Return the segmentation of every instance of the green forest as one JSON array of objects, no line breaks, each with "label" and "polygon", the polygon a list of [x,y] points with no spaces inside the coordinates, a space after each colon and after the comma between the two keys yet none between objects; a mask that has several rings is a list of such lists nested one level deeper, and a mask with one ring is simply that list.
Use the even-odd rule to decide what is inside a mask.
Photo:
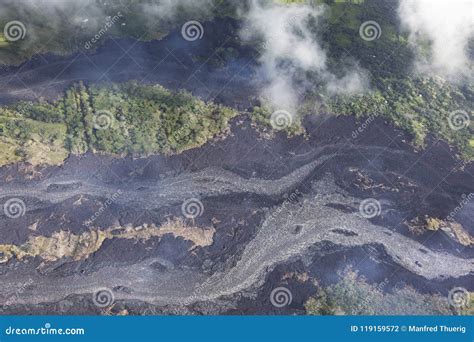
[{"label": "green forest", "polygon": [[380,80],[383,86],[366,94],[355,96],[339,96],[328,100],[328,105],[332,113],[348,115],[354,115],[360,119],[372,115],[387,119],[393,124],[411,134],[413,138],[412,142],[414,146],[421,148],[425,147],[426,137],[430,133],[445,140],[458,148],[460,157],[469,160],[474,159],[474,140],[472,132],[472,121],[470,126],[457,129],[451,127],[453,119],[452,115],[458,110],[470,116],[471,111],[465,111],[466,107],[471,109],[474,98],[474,90],[471,85],[462,89],[441,79],[425,77],[407,77],[402,79],[390,78]]},{"label": "green forest", "polygon": [[81,154],[87,151],[115,154],[130,154],[142,156],[154,153],[174,154],[203,144],[209,139],[228,128],[228,120],[237,115],[236,111],[211,102],[207,103],[184,91],[173,93],[158,85],[150,86],[130,82],[111,86],[95,86],[87,87],[81,82],[67,90],[63,98],[53,103],[44,101],[34,102],[21,102],[0,109],[0,166],[21,160],[36,164],[60,164],[70,154]]},{"label": "green forest", "polygon": [[[302,105],[297,109],[292,124],[284,129],[290,135],[304,133],[301,123],[304,116],[325,112],[337,115],[354,115],[362,122],[369,117],[380,117],[409,133],[414,146],[424,148],[427,136],[431,134],[445,140],[457,149],[459,157],[469,160],[474,160],[473,119],[474,87],[467,81],[451,82],[435,75],[414,72],[415,51],[408,41],[407,34],[400,27],[392,0],[344,1],[323,0],[314,2],[315,6],[325,3],[325,15],[311,27],[327,54],[328,70],[337,77],[342,77],[355,64],[368,74],[369,87],[363,94],[340,95],[329,94],[323,79],[316,73],[304,76],[310,87],[302,97]],[[211,137],[226,129],[228,120],[238,114],[233,110],[211,103],[205,103],[185,92],[174,94],[159,86],[148,86],[126,83],[109,87],[78,84],[69,89],[61,100],[51,103],[44,101],[19,103],[12,106],[0,108],[0,166],[24,159],[32,163],[60,164],[70,153],[79,154],[89,151],[122,154],[177,153],[203,144]],[[144,18],[138,2],[131,0],[128,9],[122,16],[128,20],[116,23],[100,41],[113,37],[134,37],[143,40],[160,39],[186,19],[187,12],[183,10],[175,21],[163,19],[151,26]],[[66,32],[50,37],[51,31],[40,16],[28,25],[35,27],[35,36],[45,52],[66,53],[76,50],[92,33],[73,30],[73,25],[65,20],[64,25]],[[39,50],[30,44],[13,45],[3,41],[0,32],[0,64],[24,60]],[[270,117],[279,108],[272,108],[259,98],[260,105],[251,110],[251,118],[267,132],[271,132]],[[210,20],[215,16],[239,18],[233,5],[216,0],[211,13],[200,14],[199,20]],[[373,41],[359,39],[359,26],[366,20],[375,20],[383,30],[380,38]],[[470,119],[466,127],[452,128],[452,116],[457,112]],[[103,10],[111,16],[123,8],[115,4],[104,5]],[[241,49],[236,45],[229,58],[240,57]],[[231,20],[234,33],[238,36],[238,25]],[[15,13],[21,19],[31,14]],[[307,2],[275,0],[280,3]],[[254,57],[258,57],[259,49],[255,48]],[[259,42],[252,42],[250,46],[257,46]],[[10,11],[16,11],[12,5]]]}]

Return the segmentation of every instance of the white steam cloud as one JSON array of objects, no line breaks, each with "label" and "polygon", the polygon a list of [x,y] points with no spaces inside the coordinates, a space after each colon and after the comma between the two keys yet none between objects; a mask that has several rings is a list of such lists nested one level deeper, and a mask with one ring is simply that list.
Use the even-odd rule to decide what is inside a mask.
[{"label": "white steam cloud", "polygon": [[348,72],[341,80],[327,70],[327,58],[326,53],[317,40],[315,34],[311,29],[311,25],[317,22],[324,13],[324,6],[295,5],[286,6],[274,4],[262,5],[256,1],[251,4],[250,10],[245,15],[246,23],[241,33],[242,40],[253,41],[256,37],[264,41],[259,59],[263,75],[268,82],[262,93],[263,97],[270,101],[273,106],[279,109],[285,109],[293,112],[297,107],[300,96],[311,82],[307,74],[317,75],[318,79],[327,84],[327,90],[331,93],[352,93],[359,92],[366,88],[367,81],[363,73],[358,68]]},{"label": "white steam cloud", "polygon": [[[469,58],[467,48],[470,39],[474,38],[474,2],[470,0],[401,0],[398,11],[402,25],[409,30],[409,41],[418,48],[418,57],[417,66],[419,70],[435,72],[447,76],[455,77],[472,72],[472,62]],[[423,49],[422,42],[430,41],[428,55]]]}]

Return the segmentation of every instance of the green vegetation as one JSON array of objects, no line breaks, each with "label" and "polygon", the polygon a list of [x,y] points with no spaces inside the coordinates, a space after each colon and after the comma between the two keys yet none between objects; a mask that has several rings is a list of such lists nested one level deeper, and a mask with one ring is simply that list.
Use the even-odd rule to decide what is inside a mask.
[{"label": "green vegetation", "polygon": [[275,113],[275,109],[272,109],[272,106],[268,104],[262,104],[262,105],[254,107],[251,114],[251,120],[255,123],[257,128],[267,134],[273,130],[276,131],[280,130],[286,132],[288,136],[292,136],[304,133],[304,130],[299,116],[289,112],[282,112],[282,116],[280,118],[276,117],[272,118],[272,114]]},{"label": "green vegetation", "polygon": [[[352,1],[331,3],[327,14],[324,18],[323,30],[317,32],[324,43],[324,47],[328,52],[328,62],[332,72],[342,75],[346,71],[345,66],[351,66],[349,62],[356,60],[361,67],[369,72],[373,82],[377,83],[379,79],[388,77],[397,78],[403,78],[412,72],[414,55],[412,46],[409,46],[406,32],[401,31],[395,3],[390,0],[372,0],[359,3]],[[364,40],[360,35],[359,30],[362,24],[367,21],[375,21],[380,27],[381,31],[379,38],[372,40]]]},{"label": "green vegetation", "polygon": [[[407,33],[400,29],[396,10],[391,0],[343,1],[327,1],[328,12],[322,24],[315,28],[315,34],[320,36],[325,48],[328,52],[328,66],[332,73],[342,77],[347,70],[352,68],[355,60],[368,74],[371,91],[361,95],[330,96],[326,95],[324,100],[330,112],[339,115],[354,115],[358,117],[365,117],[375,115],[388,120],[397,126],[409,132],[413,137],[413,145],[423,148],[427,134],[433,134],[456,146],[463,158],[469,160],[474,160],[474,146],[472,117],[474,98],[474,87],[464,80],[457,84],[451,83],[437,76],[417,75],[413,74],[414,60],[413,47],[408,44]],[[359,35],[359,29],[362,23],[369,20],[375,21],[380,25],[381,33],[380,38],[370,41],[364,40]],[[450,113],[461,110],[471,118],[470,126],[457,130],[452,129],[449,124]],[[315,75],[314,80],[316,86],[307,97],[309,102],[319,102],[313,99],[325,91]],[[305,103],[302,108],[315,108]],[[324,27],[321,32],[318,27]]]},{"label": "green vegetation", "polygon": [[378,115],[388,119],[397,126],[413,134],[415,146],[423,147],[425,139],[428,133],[432,133],[442,138],[457,147],[464,158],[469,159],[474,159],[474,148],[471,143],[473,136],[473,122],[470,126],[459,129],[453,129],[450,125],[454,119],[449,116],[457,110],[461,110],[470,115],[474,98],[474,89],[471,85],[460,88],[443,80],[419,76],[414,78],[410,77],[399,79],[388,78],[379,80],[380,84],[374,92],[358,96],[342,96],[331,99],[328,106],[332,112],[340,114],[352,114],[358,117],[370,115]]},{"label": "green vegetation", "polygon": [[14,110],[6,108],[0,108],[0,144],[2,148],[0,150],[0,165],[3,165],[23,160],[36,164],[44,163],[49,164],[59,164],[66,158],[67,152],[63,144],[66,134],[66,129],[65,124],[42,122],[23,117]]},{"label": "green vegetation", "polygon": [[[310,29],[327,52],[327,65],[330,72],[340,78],[344,77],[348,70],[354,70],[354,64],[358,64],[370,82],[370,89],[361,94],[335,95],[327,91],[325,79],[315,72],[306,72],[304,78],[310,86],[301,94],[305,101],[295,110],[293,124],[285,129],[290,135],[302,133],[301,119],[304,115],[322,112],[338,115],[353,115],[362,119],[369,116],[378,117],[388,120],[411,135],[413,146],[420,148],[424,148],[427,136],[431,134],[443,139],[457,148],[460,157],[470,161],[474,159],[473,119],[470,120],[470,126],[452,128],[454,120],[451,116],[457,111],[462,111],[465,119],[472,116],[474,99],[474,87],[467,82],[452,83],[436,76],[413,73],[414,59],[413,47],[408,44],[407,33],[402,31],[399,26],[399,21],[393,2],[389,0],[343,1],[324,0],[316,2],[327,4],[325,15],[316,23],[309,23]],[[252,120],[266,128],[271,128],[270,117],[274,109],[264,104],[253,109]],[[362,22],[375,21],[380,25],[381,33],[377,39],[371,40],[362,39],[359,32]],[[283,4],[297,4],[305,1],[297,1],[277,0]],[[296,81],[302,77],[303,69],[293,73]],[[291,55],[288,61],[281,61],[291,63]]]},{"label": "green vegetation", "polygon": [[[474,94],[473,85],[450,83],[440,78],[413,74],[414,57],[413,48],[408,44],[407,33],[400,29],[397,14],[392,0],[317,0],[313,5],[326,4],[325,15],[312,25],[312,30],[327,54],[328,70],[340,78],[356,64],[368,73],[371,91],[361,95],[329,96],[325,88],[324,80],[315,73],[308,76],[312,87],[304,97],[307,101],[294,111],[292,124],[283,129],[290,135],[302,133],[301,115],[314,112],[314,103],[326,103],[325,110],[337,115],[353,115],[360,117],[375,115],[388,120],[411,134],[415,147],[423,147],[428,134],[440,137],[459,149],[460,156],[468,160],[474,160],[473,119],[468,127],[457,130],[452,129],[449,124],[450,114],[460,110],[472,118]],[[216,124],[219,128],[202,126],[203,130],[193,131],[187,126],[180,126],[184,121],[194,127],[194,118],[187,113],[176,112],[177,117],[163,115],[167,108],[158,106],[156,101],[164,100],[135,93],[130,104],[128,91],[134,92],[131,86],[127,89],[82,88],[75,87],[67,92],[64,100],[54,104],[42,102],[35,104],[33,112],[27,102],[14,107],[14,113],[0,115],[15,118],[16,126],[22,117],[45,123],[65,125],[67,129],[64,148],[71,153],[82,153],[89,150],[117,153],[150,153],[157,152],[174,153],[203,143],[209,135],[222,130],[222,124]],[[62,15],[51,21],[51,13],[27,6],[20,11],[13,3],[1,5],[0,28],[13,18],[25,23],[27,34],[23,40],[8,42],[0,31],[0,64],[20,63],[36,52],[68,53],[80,48],[100,31],[110,19],[120,15],[92,47],[96,48],[109,37],[132,37],[142,40],[160,39],[187,20],[209,20],[216,16],[237,16],[233,2],[215,0],[210,11],[189,7],[178,8],[173,16],[150,15],[147,10],[148,2],[129,0],[120,3],[92,1],[79,13],[96,13],[98,8],[102,16],[91,18],[67,15],[68,11],[77,12],[76,5],[66,6]],[[0,136],[4,160],[12,161],[24,158],[24,145],[17,143],[18,137],[9,130],[9,136]],[[219,47],[214,55],[220,58],[210,58],[206,55],[192,58],[221,66],[224,60],[239,56],[237,41],[235,46]],[[272,128],[270,118],[274,110],[270,106],[263,104],[252,111],[252,118],[266,133]],[[361,24],[368,20],[378,22],[382,31],[380,37],[369,42],[358,35]],[[98,115],[103,120],[112,122],[108,130],[94,129],[94,118],[98,111],[111,109],[112,115]],[[61,138],[37,136],[48,145],[60,146]],[[309,2],[302,0],[267,0],[290,6]],[[220,121],[216,116],[210,122]],[[298,71],[294,78],[302,77]],[[54,24],[62,29],[56,30]],[[149,103],[140,103],[142,99]]]},{"label": "green vegetation", "polygon": [[354,272],[349,269],[343,276],[339,282],[333,285],[319,289],[317,296],[309,299],[305,304],[306,311],[310,315],[418,315],[422,314],[427,315],[450,315],[455,314],[468,315],[473,313],[469,311],[468,305],[464,308],[458,308],[450,307],[449,303],[446,297],[438,295],[423,294],[410,287],[406,286],[391,290],[385,289],[387,283],[383,282],[379,284],[369,284],[364,278],[359,276]]},{"label": "green vegetation", "polygon": [[0,143],[2,147],[0,154],[0,166],[20,160],[36,163],[59,164],[70,154],[81,154],[87,151],[121,154],[146,155],[153,153],[173,154],[201,145],[217,134],[224,132],[228,126],[228,121],[238,113],[234,110],[212,103],[206,103],[185,92],[173,93],[158,85],[148,86],[131,83],[118,84],[111,87],[97,86],[87,87],[80,83],[67,90],[64,98],[54,103],[40,102],[21,102],[9,107],[0,108]]},{"label": "green vegetation", "polygon": [[[405,33],[401,32],[398,26],[398,17],[391,1],[383,1],[366,1],[360,4],[352,2],[331,4],[329,17],[326,22],[328,26],[322,35],[330,56],[329,63],[334,73],[341,69],[340,61],[348,57],[357,60],[364,69],[370,72],[370,80],[373,91],[367,94],[352,96],[341,96],[330,99],[328,105],[331,112],[346,115],[350,114],[358,116],[377,115],[389,119],[392,123],[412,133],[415,146],[423,147],[426,135],[432,133],[444,139],[457,147],[464,158],[474,159],[472,121],[470,127],[454,131],[449,125],[449,115],[457,110],[464,110],[469,116],[473,111],[474,89],[471,85],[457,86],[438,77],[418,76],[411,76],[414,58]],[[359,27],[365,20],[374,20],[380,25],[382,33],[379,39],[367,41],[359,37]]]}]

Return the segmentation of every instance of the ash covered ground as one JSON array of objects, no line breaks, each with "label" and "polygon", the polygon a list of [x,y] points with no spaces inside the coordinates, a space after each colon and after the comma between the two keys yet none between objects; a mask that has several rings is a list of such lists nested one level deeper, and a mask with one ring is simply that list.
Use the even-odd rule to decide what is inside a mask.
[{"label": "ash covered ground", "polygon": [[[28,209],[25,215],[14,220],[3,215],[1,220],[2,242],[18,245],[25,244],[31,235],[51,236],[55,231],[64,230],[79,235],[92,227],[84,224],[111,198],[115,197],[91,225],[98,230],[116,225],[136,227],[161,224],[171,217],[181,217],[198,227],[212,227],[215,231],[211,246],[198,246],[185,238],[171,234],[143,239],[110,238],[83,260],[74,260],[73,256],[47,262],[41,257],[9,260],[1,266],[4,301],[8,300],[7,313],[93,313],[102,310],[91,302],[92,295],[104,289],[111,291],[116,305],[137,314],[158,313],[303,313],[303,302],[318,291],[310,279],[315,278],[327,284],[337,281],[337,273],[350,265],[373,281],[388,279],[392,286],[404,282],[424,292],[447,293],[451,287],[472,285],[473,251],[440,231],[415,237],[409,232],[404,222],[421,215],[446,215],[457,206],[464,192],[473,192],[471,170],[455,171],[456,163],[445,144],[435,140],[430,148],[432,153],[423,157],[402,141],[403,134],[382,122],[375,122],[364,139],[354,141],[350,134],[357,124],[350,118],[307,121],[310,139],[296,138],[288,139],[282,134],[271,140],[261,139],[244,118],[233,123],[231,137],[173,157],[158,156],[134,160],[91,155],[68,159],[62,167],[49,167],[38,171],[33,178],[19,165],[2,169],[2,194],[22,198]],[[283,309],[274,307],[270,301],[270,292],[279,285],[288,288],[293,296],[292,304]],[[360,203],[367,198],[376,199],[380,205],[380,214],[370,219],[360,215]],[[190,198],[200,200],[199,216],[187,218],[181,205]],[[466,207],[459,215],[464,215],[464,226],[472,229],[472,211]],[[20,287],[22,295],[8,299]],[[368,178],[373,186],[363,186]],[[306,274],[303,278],[287,275]]]},{"label": "ash covered ground", "polygon": [[[175,31],[162,41],[145,43],[125,39],[108,41],[96,51],[61,57],[50,55],[37,56],[20,66],[4,68],[0,73],[2,87],[1,104],[42,96],[53,100],[73,82],[102,83],[135,80],[146,83],[160,83],[169,88],[190,90],[195,95],[239,109],[243,114],[232,120],[230,134],[175,156],[117,157],[90,153],[69,157],[62,166],[34,167],[21,163],[0,168],[0,191],[2,204],[10,198],[22,199],[26,212],[19,218],[0,215],[0,244],[23,247],[24,256],[18,251],[2,255],[0,303],[4,314],[275,314],[304,314],[306,302],[326,286],[337,283],[348,266],[374,284],[384,282],[383,292],[389,293],[398,286],[410,286],[420,293],[448,298],[450,290],[457,287],[474,291],[474,251],[471,245],[462,244],[453,230],[441,229],[414,234],[409,228],[425,217],[447,217],[456,209],[456,221],[462,225],[465,234],[474,234],[472,203],[459,207],[465,195],[474,192],[473,165],[460,163],[451,147],[438,138],[430,137],[424,150],[414,149],[405,133],[381,119],[376,119],[354,138],[361,122],[352,117],[335,117],[328,114],[307,115],[303,123],[308,135],[289,138],[283,132],[264,138],[252,125],[245,111],[252,105],[249,100],[260,82],[253,69],[257,62],[242,47],[240,57],[218,65],[200,62],[210,58],[210,47],[203,43],[191,49]],[[221,27],[237,23],[217,20],[204,28],[214,32],[212,45],[235,46]],[[275,302],[275,290],[282,289],[287,297],[283,306]],[[201,55],[199,62],[190,57]]]}]

